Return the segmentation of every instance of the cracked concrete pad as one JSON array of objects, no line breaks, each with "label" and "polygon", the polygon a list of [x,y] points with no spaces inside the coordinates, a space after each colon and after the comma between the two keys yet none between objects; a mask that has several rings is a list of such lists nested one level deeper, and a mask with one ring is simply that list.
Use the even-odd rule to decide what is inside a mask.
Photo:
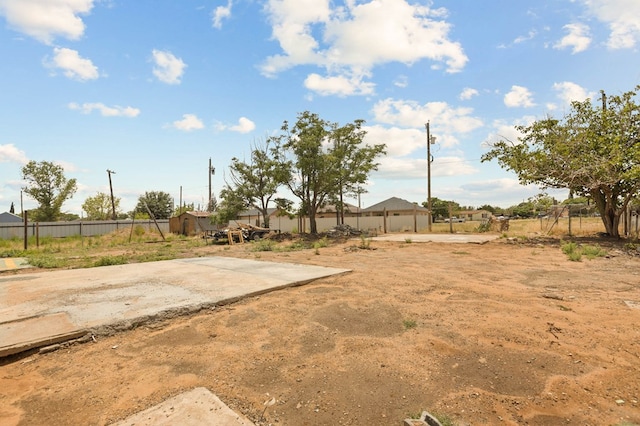
[{"label": "cracked concrete pad", "polygon": [[308,265],[280,263],[221,257],[204,257],[135,264],[117,265],[94,268],[43,272],[18,276],[0,277],[0,357],[67,340],[105,328],[124,329],[151,319],[169,315],[178,315],[295,285],[300,285],[320,278],[343,273],[349,270]]}]

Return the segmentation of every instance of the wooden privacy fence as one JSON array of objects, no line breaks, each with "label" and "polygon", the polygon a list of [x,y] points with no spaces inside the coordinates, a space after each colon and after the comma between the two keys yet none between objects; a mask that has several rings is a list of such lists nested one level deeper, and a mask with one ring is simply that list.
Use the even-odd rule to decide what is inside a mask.
[{"label": "wooden privacy fence", "polygon": [[[86,221],[54,222],[27,222],[27,236],[52,237],[65,237],[77,235],[84,236],[104,235],[122,229],[127,229],[138,225],[152,229],[156,229],[154,222],[150,220],[128,220]],[[0,239],[23,238],[25,231],[25,227],[24,223],[15,222],[17,223],[0,223]],[[169,220],[167,219],[156,221],[162,232],[169,232]]]}]

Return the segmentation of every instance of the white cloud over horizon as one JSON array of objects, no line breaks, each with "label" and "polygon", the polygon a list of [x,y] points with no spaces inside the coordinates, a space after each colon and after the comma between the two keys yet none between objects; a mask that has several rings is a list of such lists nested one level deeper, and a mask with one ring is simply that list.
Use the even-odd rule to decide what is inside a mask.
[{"label": "white cloud over horizon", "polygon": [[385,124],[416,129],[424,129],[427,122],[431,122],[431,133],[437,137],[440,144],[445,147],[451,147],[458,144],[458,135],[469,133],[483,125],[482,120],[472,115],[474,109],[465,107],[453,107],[445,102],[429,102],[422,105],[415,101],[405,100],[396,100],[388,98],[377,102],[373,107],[372,111],[375,121]]},{"label": "white cloud over horizon", "polygon": [[13,144],[5,144],[0,146],[0,163],[7,162],[22,164],[26,164],[29,161],[26,155],[23,151],[19,149]]},{"label": "white cloud over horizon", "polygon": [[583,101],[589,98],[593,100],[596,95],[595,92],[590,92],[585,89],[577,84],[572,82],[565,81],[563,82],[553,84],[553,88],[557,93],[558,98],[560,98],[565,105],[570,105],[574,101]]},{"label": "white cloud over horizon", "polygon": [[282,53],[267,57],[260,68],[265,76],[273,76],[287,69],[300,65],[314,65],[326,70],[327,76],[323,77],[313,72],[305,82],[305,86],[322,94],[370,94],[373,86],[363,82],[361,77],[369,74],[375,66],[392,62],[411,64],[425,59],[433,61],[437,69],[443,64],[447,73],[456,73],[463,69],[468,60],[460,43],[449,40],[451,25],[445,20],[447,13],[446,9],[433,9],[428,6],[412,4],[406,0],[380,0],[358,3],[349,0],[342,6],[334,6],[327,0],[269,0],[265,9],[272,27],[272,38],[279,43]]}]

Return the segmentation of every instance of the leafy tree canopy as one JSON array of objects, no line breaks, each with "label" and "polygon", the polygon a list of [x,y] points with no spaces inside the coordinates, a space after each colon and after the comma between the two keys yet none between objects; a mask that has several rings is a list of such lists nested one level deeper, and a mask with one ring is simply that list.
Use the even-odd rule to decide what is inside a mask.
[{"label": "leafy tree canopy", "polygon": [[194,211],[195,210],[194,203],[185,203],[181,206],[177,206],[174,211],[174,216],[178,216],[183,213],[190,211]]},{"label": "leafy tree canopy", "polygon": [[301,211],[309,215],[310,233],[317,233],[316,212],[324,203],[332,198],[341,199],[343,195],[361,192],[370,172],[377,169],[377,157],[385,154],[385,145],[381,144],[370,146],[362,143],[366,132],[362,130],[363,120],[358,120],[343,126],[323,120],[316,114],[307,111],[298,114],[297,122],[291,126],[285,121],[282,127],[282,135],[270,138],[279,149],[280,162],[288,168],[287,188],[301,201]]},{"label": "leafy tree canopy", "polygon": [[[82,206],[83,211],[85,211],[87,219],[92,220],[107,220],[112,218],[112,213],[113,207],[110,196],[105,193],[99,192],[94,196],[86,199]],[[118,216],[120,208],[120,198],[114,198],[114,203],[116,211],[116,217]]]},{"label": "leafy tree canopy", "polygon": [[288,163],[279,161],[277,148],[267,141],[263,146],[255,145],[252,150],[250,161],[246,162],[234,157],[230,168],[231,181],[234,186],[233,191],[235,196],[241,198],[247,206],[251,206],[259,210],[263,218],[265,227],[269,227],[268,207],[270,202],[280,187],[288,180],[289,174]]},{"label": "leafy tree canopy", "polygon": [[608,97],[601,91],[600,102],[595,105],[589,100],[582,102],[573,102],[569,113],[561,120],[549,118],[536,121],[527,126],[516,126],[522,135],[517,142],[502,140],[498,142],[482,157],[482,161],[497,160],[502,167],[515,172],[522,184],[535,184],[551,188],[566,188],[578,196],[588,196],[594,200],[608,235],[619,236],[619,225],[621,216],[629,203],[640,189],[640,105],[636,102],[640,86],[619,96]]},{"label": "leafy tree canopy", "polygon": [[212,222],[216,224],[226,224],[230,221],[236,219],[239,213],[247,209],[248,205],[245,198],[240,193],[236,191],[228,185],[224,185],[226,186],[221,190],[220,195],[222,200],[219,204],[217,209],[212,218]]},{"label": "leafy tree canopy", "polygon": [[140,196],[134,211],[137,219],[139,214],[148,215],[147,206],[155,218],[156,219],[166,219],[170,218],[173,208],[173,200],[169,193],[158,191],[152,191],[150,192],[145,192],[145,194]]},{"label": "leafy tree canopy", "polygon": [[71,198],[77,189],[76,179],[67,179],[64,174],[64,170],[62,166],[46,161],[38,162],[31,160],[22,169],[23,178],[26,182],[26,186],[22,188],[24,192],[39,203],[39,207],[30,214],[31,219],[37,221],[54,221],[58,220],[61,214],[61,207],[66,200]]},{"label": "leafy tree canopy", "polygon": [[[436,197],[431,198],[432,213],[432,217],[441,219],[449,216],[449,206],[451,206],[452,215],[456,215],[462,210],[460,204],[454,201],[443,200]],[[428,202],[426,201],[422,203],[424,208],[428,208]]]}]

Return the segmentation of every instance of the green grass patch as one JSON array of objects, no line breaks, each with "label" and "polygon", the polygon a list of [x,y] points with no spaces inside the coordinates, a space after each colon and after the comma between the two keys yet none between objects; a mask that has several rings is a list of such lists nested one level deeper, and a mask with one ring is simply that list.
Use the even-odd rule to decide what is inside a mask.
[{"label": "green grass patch", "polygon": [[417,327],[417,322],[414,320],[408,320],[408,319],[403,321],[404,328],[407,330]]},{"label": "green grass patch", "polygon": [[274,241],[265,239],[260,239],[262,240],[255,241],[251,243],[251,251],[255,252],[274,251],[276,244]]},{"label": "green grass patch", "polygon": [[68,260],[54,256],[48,253],[39,253],[37,254],[29,255],[26,257],[29,264],[35,267],[42,268],[65,268],[68,264]]},{"label": "green grass patch", "polygon": [[607,252],[599,246],[595,246],[585,245],[587,246],[582,246],[582,254],[589,259],[593,259],[597,257],[603,257],[607,255]]},{"label": "green grass patch", "polygon": [[572,261],[581,261],[583,256],[584,256],[591,260],[597,257],[603,257],[607,255],[607,252],[598,245],[593,246],[589,245],[581,245],[574,242],[569,242],[565,243],[561,243],[561,249],[563,253],[567,255],[568,259]]},{"label": "green grass patch", "polygon": [[128,263],[127,257],[121,255],[119,256],[104,256],[93,262],[94,267],[106,266],[126,264]]}]

